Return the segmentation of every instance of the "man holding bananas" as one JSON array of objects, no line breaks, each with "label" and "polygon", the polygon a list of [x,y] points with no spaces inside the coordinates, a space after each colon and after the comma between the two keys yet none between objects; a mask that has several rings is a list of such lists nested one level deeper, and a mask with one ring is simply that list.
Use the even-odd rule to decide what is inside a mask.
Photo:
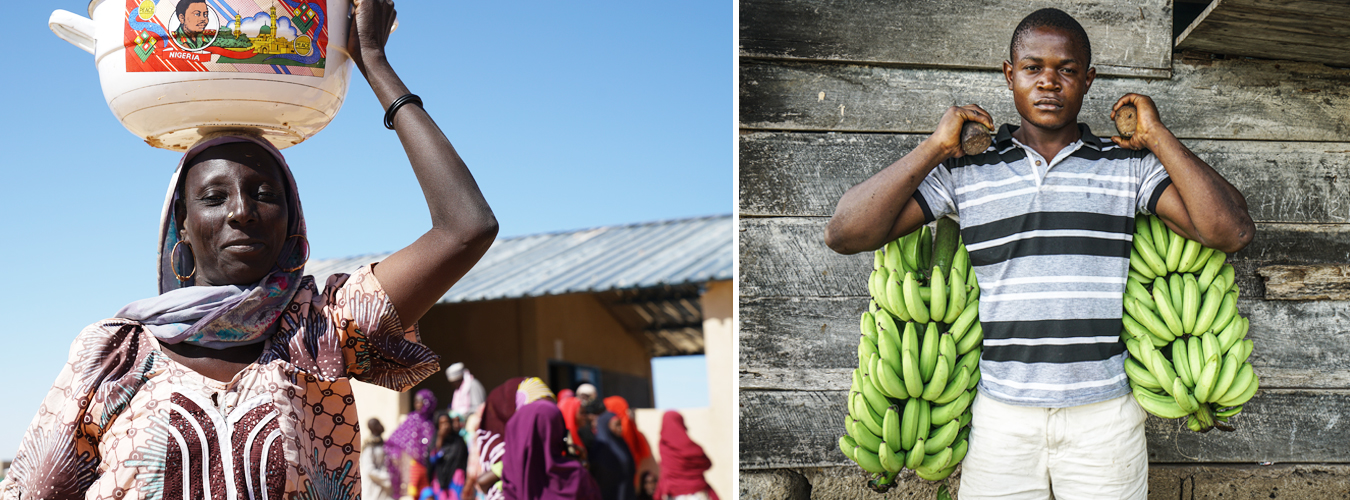
[{"label": "man holding bananas", "polygon": [[1256,231],[1243,196],[1165,128],[1150,97],[1129,93],[1114,103],[1112,115],[1128,104],[1137,108],[1137,126],[1133,135],[1102,140],[1076,120],[1084,98],[1096,76],[1088,36],[1077,21],[1058,9],[1042,9],[1027,16],[1015,29],[1003,72],[1021,119],[1019,125],[1002,125],[986,151],[963,154],[961,132],[966,121],[994,129],[992,116],[975,104],[947,109],[933,134],[901,159],[848,191],[841,199],[824,235],[828,247],[845,254],[873,250],[938,218],[959,216],[962,237],[980,286],[984,348],[968,453],[964,461],[960,498],[1049,498],[1052,489],[1056,498],[1146,498],[1147,466],[1143,411],[1131,396],[1123,365],[1127,352],[1120,340],[1123,297],[1137,212],[1157,214],[1168,227],[1185,237],[1230,254],[1247,246]]}]

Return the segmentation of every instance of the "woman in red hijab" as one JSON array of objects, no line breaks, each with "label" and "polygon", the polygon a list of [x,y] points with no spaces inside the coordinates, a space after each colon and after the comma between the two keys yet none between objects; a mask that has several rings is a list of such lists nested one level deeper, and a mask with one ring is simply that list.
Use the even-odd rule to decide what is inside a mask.
[{"label": "woman in red hijab", "polygon": [[[629,447],[635,466],[642,471],[644,460],[654,459],[650,446],[645,436],[639,431],[635,422],[629,412],[629,406],[626,400],[620,396],[610,396],[603,400],[606,408],[609,412],[614,413],[621,423],[622,429],[622,437]],[[640,480],[640,474],[635,474],[635,486]]]},{"label": "woman in red hijab", "polygon": [[661,499],[669,498],[676,499],[685,496],[718,500],[718,497],[704,478],[704,474],[711,466],[711,462],[700,446],[692,441],[688,436],[682,415],[674,411],[667,411],[663,417],[659,446],[661,471],[657,488],[654,498]]}]

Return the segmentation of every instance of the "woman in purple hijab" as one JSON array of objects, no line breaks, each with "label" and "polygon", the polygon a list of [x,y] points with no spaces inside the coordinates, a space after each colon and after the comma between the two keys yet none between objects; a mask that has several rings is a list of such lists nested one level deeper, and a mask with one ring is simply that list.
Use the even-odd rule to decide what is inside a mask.
[{"label": "woman in purple hijab", "polygon": [[579,460],[566,456],[567,447],[564,438],[568,434],[561,412],[552,401],[539,400],[519,408],[507,424],[506,451],[503,457],[503,470],[502,485],[504,497],[509,500],[601,500],[599,488]]},{"label": "woman in purple hijab", "polygon": [[437,400],[431,390],[423,389],[416,393],[414,405],[415,409],[411,412],[385,443],[385,450],[388,463],[387,468],[390,472],[390,481],[391,491],[400,496],[406,493],[407,487],[413,483],[410,473],[415,461],[424,472],[428,457],[427,453],[428,445],[435,437],[436,427],[431,417],[436,410]]}]

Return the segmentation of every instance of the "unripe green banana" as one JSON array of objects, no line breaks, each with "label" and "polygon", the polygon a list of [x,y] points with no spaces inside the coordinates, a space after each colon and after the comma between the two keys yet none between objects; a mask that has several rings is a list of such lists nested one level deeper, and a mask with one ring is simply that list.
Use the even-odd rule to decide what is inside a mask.
[{"label": "unripe green banana", "polygon": [[1178,377],[1173,383],[1173,390],[1172,394],[1178,405],[1189,413],[1193,413],[1199,409],[1199,402],[1190,394],[1188,390]]},{"label": "unripe green banana", "polygon": [[1259,387],[1259,377],[1253,374],[1250,383],[1247,385],[1245,390],[1234,397],[1224,399],[1217,402],[1222,406],[1235,406],[1242,405],[1249,401],[1255,394]]},{"label": "unripe green banana", "polygon": [[860,320],[860,330],[863,335],[873,343],[877,342],[878,337],[877,336],[876,317],[870,312],[864,312]]},{"label": "unripe green banana", "polygon": [[914,322],[906,322],[903,327],[901,349],[902,351],[910,351],[917,354],[920,347],[916,326]]},{"label": "unripe green banana", "polygon": [[966,411],[962,413],[958,420],[962,429],[962,433],[958,436],[958,440],[962,440],[967,437],[970,429],[969,427],[972,417],[972,412],[969,406]]},{"label": "unripe green banana", "polygon": [[[1143,240],[1135,239],[1133,245],[1134,249],[1147,265],[1148,269],[1156,276],[1163,276],[1167,274],[1166,265],[1155,249],[1150,246],[1144,244]],[[1146,275],[1148,273],[1140,273]]]},{"label": "unripe green banana", "polygon": [[876,351],[884,363],[888,364],[894,369],[899,367],[900,359],[900,340],[898,328],[894,323],[889,321],[889,316],[883,323],[879,333],[879,337],[876,348]]},{"label": "unripe green banana", "polygon": [[1226,259],[1226,255],[1223,251],[1214,250],[1197,280],[1200,290],[1207,290],[1218,273],[1223,264]]},{"label": "unripe green banana", "polygon": [[946,479],[955,472],[957,461],[953,460],[951,465],[946,468],[936,472],[931,472],[927,471],[921,467],[919,469],[915,469],[915,475],[925,480],[934,482]]},{"label": "unripe green banana", "polygon": [[880,437],[872,433],[861,420],[854,416],[849,416],[846,422],[846,429],[857,444],[860,449],[865,449],[874,453],[879,449],[881,442]]},{"label": "unripe green banana", "polygon": [[959,395],[967,390],[971,374],[970,370],[966,367],[958,366],[955,372],[955,376],[950,378],[945,389],[936,397],[932,399],[932,403],[940,405],[949,403],[955,400]]},{"label": "unripe green banana", "polygon": [[966,455],[968,450],[968,439],[958,437],[958,439],[956,444],[952,446],[953,452],[950,462],[952,465],[960,463]]},{"label": "unripe green banana", "polygon": [[855,441],[851,436],[844,435],[839,438],[838,442],[841,451],[845,456],[856,463],[855,452],[857,445]]},{"label": "unripe green banana", "polygon": [[1242,364],[1237,360],[1236,353],[1229,352],[1224,357],[1216,381],[1213,388],[1210,393],[1210,400],[1213,401],[1223,396],[1232,385]]},{"label": "unripe green banana", "polygon": [[977,386],[980,380],[981,376],[981,371],[977,370],[973,372],[967,387],[967,391],[973,391]]},{"label": "unripe green banana", "polygon": [[878,352],[876,345],[871,342],[866,336],[861,336],[858,346],[858,356],[860,367],[868,359],[870,354],[877,354]]},{"label": "unripe green banana", "polygon": [[[963,276],[966,276],[970,271],[970,264],[968,251],[964,244],[958,240],[957,250],[955,255],[954,255],[952,267],[954,269],[959,269]],[[952,281],[953,285],[958,282]]]},{"label": "unripe green banana", "polygon": [[1173,309],[1171,301],[1167,294],[1168,283],[1162,277],[1155,279],[1154,287],[1152,291],[1155,303],[1158,308],[1159,315],[1165,323],[1168,329],[1175,337],[1183,335],[1181,319]]},{"label": "unripe green banana", "polygon": [[915,469],[921,465],[925,457],[924,444],[924,439],[920,438],[915,444],[913,448],[909,450],[906,456],[905,464],[906,468]]},{"label": "unripe green banana", "polygon": [[880,372],[880,380],[881,384],[877,388],[890,398],[903,400],[909,397],[906,387],[897,372],[888,364],[883,362],[878,364]]},{"label": "unripe green banana", "polygon": [[889,405],[889,401],[875,387],[871,377],[863,379],[862,392],[870,409],[880,415],[884,415],[886,409]]},{"label": "unripe green banana", "polygon": [[938,356],[938,338],[939,334],[935,323],[929,322],[926,326],[926,330],[923,336],[919,359],[919,365],[924,384],[932,379]]},{"label": "unripe green banana", "polygon": [[984,336],[981,323],[976,322],[972,326],[962,338],[960,342],[956,345],[957,353],[962,354],[969,352],[982,343]]},{"label": "unripe green banana", "polygon": [[1223,411],[1217,412],[1216,411],[1215,416],[1219,417],[1228,418],[1236,415],[1241,412],[1243,406],[1239,405],[1238,406],[1234,406]]},{"label": "unripe green banana", "polygon": [[1197,401],[1201,403],[1207,403],[1212,401],[1211,395],[1214,388],[1220,366],[1220,361],[1218,355],[1216,354],[1208,357],[1206,360],[1200,376],[1196,383],[1194,395]]},{"label": "unripe green banana", "polygon": [[962,337],[965,335],[972,324],[978,322],[978,301],[968,305],[958,318],[954,322],[950,324],[949,331],[954,337],[955,341],[960,344]]},{"label": "unripe green banana", "polygon": [[1217,339],[1217,335],[1211,332],[1206,332],[1200,336],[1200,341],[1201,341],[1203,357],[1207,359],[1212,356],[1218,356],[1222,355],[1221,349]]},{"label": "unripe green banana", "polygon": [[1218,312],[1223,303],[1223,299],[1226,289],[1220,289],[1220,287],[1211,285],[1206,291],[1197,317],[1195,329],[1196,332],[1205,332],[1209,331],[1215,320]]},{"label": "unripe green banana", "polygon": [[[1248,339],[1238,342],[1243,348],[1242,354],[1238,356],[1239,360],[1245,363],[1248,359],[1252,353],[1254,348],[1254,344],[1252,340]],[[1244,322],[1246,322],[1246,318],[1244,318]]]},{"label": "unripe green banana", "polygon": [[913,448],[918,436],[919,412],[921,406],[918,399],[911,399],[906,403],[904,411],[901,417],[900,441],[902,449],[908,450]]},{"label": "unripe green banana", "polygon": [[1203,425],[1195,414],[1190,414],[1187,418],[1186,422],[1187,428],[1195,432],[1204,432],[1204,427]]},{"label": "unripe green banana", "polygon": [[978,347],[970,352],[961,354],[956,366],[957,369],[964,367],[974,375],[974,373],[979,371],[979,360],[982,353],[982,349]]},{"label": "unripe green banana", "polygon": [[943,355],[939,355],[932,378],[927,383],[921,397],[926,400],[933,401],[946,389],[949,380],[950,368],[950,362],[947,357]]},{"label": "unripe green banana", "polygon": [[921,298],[918,290],[919,286],[915,273],[906,273],[903,285],[904,302],[910,315],[915,322],[923,324],[928,323],[930,319],[929,313]]},{"label": "unripe green banana", "polygon": [[1144,304],[1151,308],[1156,308],[1152,304],[1153,300],[1152,296],[1145,286],[1139,281],[1131,278],[1127,280],[1127,287],[1126,291],[1127,295],[1136,299],[1142,302],[1148,302]]},{"label": "unripe green banana", "polygon": [[[1151,234],[1151,239],[1154,244],[1155,250],[1160,257],[1168,253],[1168,245],[1171,240],[1169,233],[1171,232],[1157,215],[1151,215],[1149,219]],[[1166,274],[1164,273],[1157,273],[1160,275]]]},{"label": "unripe green banana", "polygon": [[878,296],[876,284],[877,284],[880,273],[878,270],[873,270],[869,277],[867,282],[867,286],[868,292],[870,297],[874,298]]},{"label": "unripe green banana", "polygon": [[967,281],[966,283],[969,287],[968,305],[977,301],[980,293],[980,291],[976,274],[972,269],[967,276]]},{"label": "unripe green banana", "polygon": [[1196,324],[1197,315],[1199,310],[1200,298],[1198,285],[1194,275],[1187,273],[1182,278],[1183,285],[1181,315],[1183,323],[1183,333],[1194,333]]},{"label": "unripe green banana", "polygon": [[1185,272],[1192,273],[1198,273],[1202,271],[1215,251],[1215,249],[1202,246],[1200,253],[1191,267]]},{"label": "unripe green banana", "polygon": [[943,274],[938,266],[934,266],[931,276],[930,286],[931,292],[929,312],[933,321],[940,321],[946,316],[947,300],[947,286],[945,278]]},{"label": "unripe green banana", "polygon": [[892,452],[900,451],[902,442],[901,429],[901,416],[895,405],[891,405],[887,409],[883,418],[883,441],[890,447]]},{"label": "unripe green banana", "polygon": [[902,254],[900,242],[903,240],[898,239],[887,243],[885,246],[885,262],[883,266],[893,271],[896,270],[903,270]]},{"label": "unripe green banana", "polygon": [[1122,322],[1127,333],[1133,338],[1142,342],[1149,342],[1155,347],[1161,347],[1167,345],[1169,342],[1152,334],[1151,330],[1144,326],[1128,313],[1122,314]]},{"label": "unripe green banana", "polygon": [[892,314],[898,318],[903,322],[907,322],[912,319],[905,305],[905,299],[901,283],[904,275],[899,271],[893,271],[890,277],[886,282],[886,300],[882,301],[882,305]]},{"label": "unripe green banana", "polygon": [[1237,294],[1231,291],[1224,294],[1222,302],[1218,312],[1209,330],[1218,333],[1222,332],[1231,322],[1236,315],[1236,308]]},{"label": "unripe green banana", "polygon": [[1191,268],[1195,266],[1197,259],[1201,252],[1202,246],[1198,241],[1186,239],[1178,267],[1177,271],[1185,273],[1189,273]]},{"label": "unripe green banana", "polygon": [[[854,398],[852,413],[855,418],[869,431],[871,435],[876,436],[878,443],[880,440],[880,436],[883,431],[881,424],[881,417],[874,412],[867,401],[865,395],[860,394],[859,396]],[[864,443],[858,434],[853,436],[862,444],[867,445],[870,443]]]},{"label": "unripe green banana", "polygon": [[[1145,278],[1145,276],[1134,269],[1132,267],[1127,274],[1128,278],[1142,284],[1143,283],[1151,282],[1154,277]],[[1137,257],[1137,254],[1134,255]],[[1132,250],[1132,254],[1134,253]]]},{"label": "unripe green banana", "polygon": [[1176,372],[1186,386],[1190,387],[1194,387],[1196,382],[1191,373],[1190,368],[1190,359],[1188,356],[1188,350],[1187,339],[1179,338],[1172,342],[1171,352],[1172,354],[1172,361]]},{"label": "unripe green banana", "polygon": [[952,335],[944,332],[939,335],[938,346],[939,356],[946,356],[949,362],[948,369],[948,377],[952,376],[959,357],[957,346]]},{"label": "unripe green banana", "polygon": [[1167,295],[1171,302],[1172,310],[1177,313],[1179,317],[1182,310],[1183,294],[1183,279],[1179,273],[1172,273],[1167,276],[1168,291]]},{"label": "unripe green banana", "polygon": [[1129,379],[1133,382],[1148,389],[1156,391],[1162,391],[1161,386],[1153,375],[1133,358],[1127,358],[1124,363],[1125,371]]},{"label": "unripe green banana", "polygon": [[920,227],[919,246],[919,254],[920,258],[917,269],[927,269],[932,267],[932,261],[933,240],[932,227],[925,225]]},{"label": "unripe green banana", "polygon": [[948,324],[955,322],[964,311],[966,307],[967,294],[964,276],[961,271],[953,267],[950,277],[948,281],[951,292],[948,299],[948,305],[944,316],[941,321]]},{"label": "unripe green banana", "polygon": [[855,453],[855,462],[866,471],[876,474],[886,473],[886,469],[881,465],[879,457],[875,452],[865,449],[865,447],[859,447]]},{"label": "unripe green banana", "polygon": [[1124,300],[1126,311],[1137,321],[1144,326],[1155,336],[1167,342],[1171,342],[1176,337],[1166,325],[1162,319],[1151,310],[1140,304],[1140,302],[1127,296]]},{"label": "unripe green banana", "polygon": [[963,411],[968,407],[973,398],[973,394],[969,391],[963,393],[955,400],[950,403],[933,407],[931,414],[931,420],[930,425],[943,425],[952,420],[958,418]]},{"label": "unripe green banana", "polygon": [[[1157,275],[1136,249],[1131,249],[1129,263],[1132,272],[1137,273],[1140,277],[1141,281],[1145,279],[1150,280],[1154,279]],[[1142,241],[1139,245],[1150,246],[1152,245]]]},{"label": "unripe green banana", "polygon": [[873,270],[875,271],[885,267],[884,248],[885,247],[883,244],[883,248],[880,248],[874,251],[874,255]]},{"label": "unripe green banana", "polygon": [[1141,386],[1135,386],[1132,392],[1136,400],[1144,410],[1152,414],[1164,418],[1178,418],[1183,417],[1190,413],[1181,408],[1172,397],[1165,397],[1151,392]]},{"label": "unripe green banana", "polygon": [[926,438],[933,424],[931,419],[933,408],[929,401],[917,398],[913,399],[919,402],[918,413],[918,419],[916,435],[916,442],[921,441]]},{"label": "unripe green banana", "polygon": [[[1254,371],[1250,363],[1243,363],[1228,390],[1220,397],[1216,401],[1222,406],[1234,406],[1245,403],[1245,400],[1240,402],[1233,402],[1248,390],[1249,386],[1255,385],[1257,381]],[[1253,394],[1256,389],[1252,389]]]},{"label": "unripe green banana", "polygon": [[939,452],[940,450],[949,446],[954,442],[960,429],[960,421],[955,419],[931,431],[928,437],[925,441],[925,453],[930,455]]},{"label": "unripe green banana", "polygon": [[[1234,312],[1232,318],[1219,334],[1218,338],[1220,345],[1220,350],[1225,353],[1229,352],[1238,340],[1240,340],[1239,336],[1243,331],[1243,319]],[[1221,307],[1221,316],[1223,313],[1223,308]]]},{"label": "unripe green banana", "polygon": [[924,459],[919,466],[915,468],[916,472],[923,469],[925,472],[935,474],[947,467],[953,452],[952,448],[944,447],[934,454],[928,455]]},{"label": "unripe green banana", "polygon": [[1188,360],[1187,367],[1190,372],[1192,380],[1197,380],[1203,367],[1203,360],[1206,359],[1203,355],[1203,346],[1198,336],[1192,336],[1187,338],[1187,348]]},{"label": "unripe green banana", "polygon": [[922,394],[923,388],[923,382],[919,367],[919,363],[914,352],[907,350],[902,353],[902,374],[908,394],[913,398],[917,398]]},{"label": "unripe green banana", "polygon": [[1130,338],[1123,341],[1130,355],[1129,359],[1133,359],[1137,361],[1142,358],[1139,352],[1139,339]]},{"label": "unripe green banana", "polygon": [[1158,354],[1151,357],[1151,365],[1150,370],[1163,388],[1166,391],[1171,395],[1176,396],[1175,389],[1178,383],[1185,393],[1185,386],[1175,372],[1171,364],[1161,353],[1156,353]]},{"label": "unripe green banana", "polygon": [[919,248],[918,231],[914,231],[904,237],[904,241],[902,241],[902,256],[908,271],[920,269],[919,265]]},{"label": "unripe green banana", "polygon": [[1168,251],[1164,259],[1166,267],[1169,272],[1177,272],[1185,246],[1185,238],[1175,233],[1169,233],[1169,238]]},{"label": "unripe green banana", "polygon": [[903,467],[903,458],[896,455],[889,444],[884,443],[879,447],[878,454],[879,462],[887,473],[894,474],[898,473]]},{"label": "unripe green banana", "polygon": [[1221,268],[1219,275],[1223,277],[1227,285],[1224,289],[1225,293],[1231,287],[1235,286],[1235,270],[1231,263],[1226,263]]},{"label": "unripe green banana", "polygon": [[[1153,362],[1153,358],[1162,355],[1152,343],[1148,342],[1137,342],[1138,355],[1138,359],[1141,364],[1157,377],[1159,375],[1154,372]],[[1165,382],[1159,378],[1160,383]]]},{"label": "unripe green banana", "polygon": [[1148,216],[1138,217],[1135,218],[1136,229],[1133,237],[1137,239],[1141,238],[1145,239],[1151,245],[1153,245],[1152,234],[1149,221]]}]

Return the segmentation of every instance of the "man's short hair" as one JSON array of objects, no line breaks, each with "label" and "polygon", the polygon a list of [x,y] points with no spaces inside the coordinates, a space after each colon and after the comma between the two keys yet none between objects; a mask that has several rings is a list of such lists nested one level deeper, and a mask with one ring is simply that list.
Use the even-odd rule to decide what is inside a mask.
[{"label": "man's short hair", "polygon": [[608,411],[602,400],[596,399],[588,403],[583,408],[583,412],[592,415],[600,415]]},{"label": "man's short hair", "polygon": [[1081,25],[1073,17],[1061,10],[1053,8],[1044,8],[1027,15],[1019,24],[1014,31],[1010,44],[1009,61],[1016,64],[1014,52],[1027,33],[1035,29],[1045,27],[1059,29],[1069,34],[1077,44],[1083,48],[1087,56],[1086,67],[1091,67],[1092,52],[1089,37]]}]

